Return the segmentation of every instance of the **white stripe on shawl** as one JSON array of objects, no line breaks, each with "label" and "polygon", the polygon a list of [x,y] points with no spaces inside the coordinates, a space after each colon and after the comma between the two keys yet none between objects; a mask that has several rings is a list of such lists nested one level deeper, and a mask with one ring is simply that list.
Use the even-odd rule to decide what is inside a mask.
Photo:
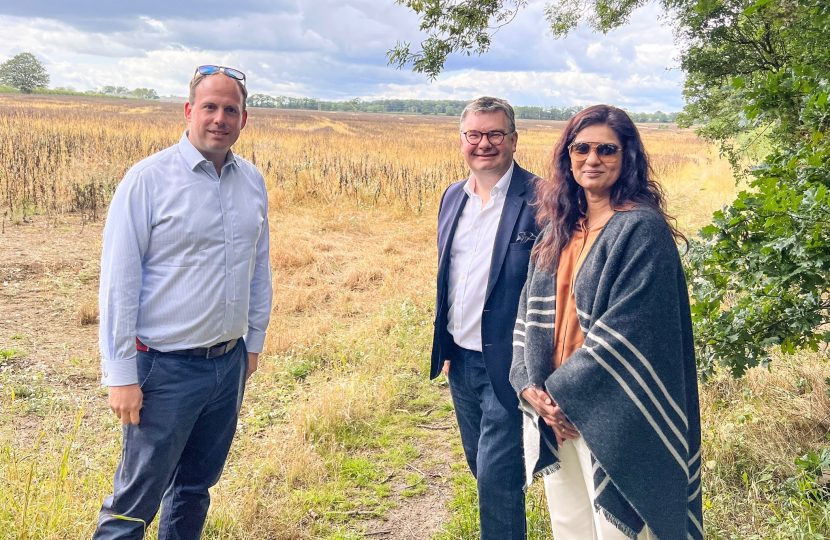
[{"label": "white stripe on shawl", "polygon": [[618,373],[608,364],[590,347],[585,347],[588,351],[606,371],[610,373],[645,417],[662,441],[666,447],[675,458],[688,478],[688,470],[687,465],[677,452],[673,445],[670,443],[663,432],[656,423],[645,407],[640,401]]},{"label": "white stripe on shawl", "polygon": [[532,297],[528,298],[527,302],[528,304],[532,302],[550,302],[555,301],[556,297],[554,294],[553,296],[541,297]]},{"label": "white stripe on shawl", "polygon": [[703,529],[701,525],[691,511],[689,511],[691,510],[687,511],[688,516],[690,519],[694,524],[700,533],[702,538],[704,533]]},{"label": "white stripe on shawl", "polygon": [[659,402],[649,387],[639,374],[634,368],[620,353],[604,340],[591,332],[588,337],[599,343],[615,357],[632,375],[647,394],[653,404],[659,411],[665,421],[671,429],[683,446],[687,454],[688,452],[688,443],[674,423],[668,416],[665,410]]},{"label": "white stripe on shawl", "polygon": [[692,475],[690,476],[689,481],[690,484],[695,481],[699,477],[701,469],[699,466],[696,468],[696,472]]},{"label": "white stripe on shawl", "polygon": [[592,467],[592,474],[595,474],[596,472],[600,467],[599,463],[596,459]]},{"label": "white stripe on shawl", "polygon": [[609,327],[600,320],[596,320],[596,324],[608,332],[629,348],[642,363],[652,376],[669,403],[674,409],[683,421],[688,430],[688,421],[684,413],[672,398],[649,362],[636,347],[628,341],[625,337]]},{"label": "white stripe on shawl", "polygon": [[525,343],[517,341],[514,341],[512,344],[512,346],[519,346],[523,348],[525,348]]},{"label": "white stripe on shawl", "polygon": [[688,464],[691,466],[700,456],[701,450],[699,446],[698,449],[695,455],[689,459]]},{"label": "white stripe on shawl", "polygon": [[552,323],[542,323],[534,321],[530,321],[526,322],[518,318],[515,323],[524,325],[526,327],[534,326],[542,328],[554,328],[556,324]]},{"label": "white stripe on shawl", "polygon": [[555,315],[556,311],[555,309],[548,310],[528,309],[527,308],[526,315],[534,314],[541,315]]},{"label": "white stripe on shawl", "polygon": [[534,321],[530,321],[526,323],[526,327],[534,326],[542,328],[548,328],[552,329],[555,328],[555,323],[542,323]]},{"label": "white stripe on shawl", "polygon": [[589,330],[589,329],[582,324],[582,319],[590,320],[590,316],[586,313],[576,308],[576,311],[579,317],[578,318],[580,328],[583,332],[583,334],[588,334]]},{"label": "white stripe on shawl", "polygon": [[701,485],[698,485],[698,486],[694,493],[688,497],[688,502],[690,502],[694,500],[698,495],[701,489]]},{"label": "white stripe on shawl", "polygon": [[610,477],[606,475],[602,482],[601,482],[599,486],[597,486],[594,492],[594,500],[596,500],[604,490],[610,480]]},{"label": "white stripe on shawl", "polygon": [[514,329],[514,334],[520,335],[522,336],[526,336],[526,332],[516,329]]}]

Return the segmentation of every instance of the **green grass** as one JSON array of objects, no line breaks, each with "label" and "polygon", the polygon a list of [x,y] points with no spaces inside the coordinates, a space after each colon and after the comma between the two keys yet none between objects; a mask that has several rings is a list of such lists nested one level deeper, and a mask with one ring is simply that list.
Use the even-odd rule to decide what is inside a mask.
[{"label": "green grass", "polygon": [[22,350],[14,348],[10,348],[6,349],[0,349],[0,364],[4,363],[4,362],[17,359],[26,356],[26,352]]},{"label": "green grass", "polygon": [[[477,490],[475,480],[470,473],[466,465],[460,463],[453,466],[453,498],[450,504],[452,514],[449,522],[444,526],[444,530],[434,536],[432,540],[477,540],[480,534]],[[528,540],[552,540],[548,511],[541,482],[536,482],[528,492],[526,502]]]},{"label": "green grass", "polygon": [[[367,520],[381,518],[404,501],[423,492],[423,482],[410,482],[411,464],[420,458],[421,439],[435,434],[415,427],[428,415],[437,415],[443,398],[439,390],[420,375],[431,328],[421,322],[431,317],[431,306],[402,299],[384,304],[377,315],[397,321],[389,334],[374,332],[372,315],[358,327],[321,336],[318,344],[264,360],[247,389],[239,431],[221,482],[213,491],[213,502],[204,537],[217,539],[362,538]],[[31,540],[90,537],[101,500],[109,492],[120,445],[120,422],[100,405],[106,404],[106,389],[98,388],[84,396],[75,396],[52,376],[8,369],[0,371],[0,482],[0,540]],[[3,362],[25,358],[25,351],[8,347],[0,352]],[[88,361],[74,357],[67,366],[83,367]],[[406,482],[406,494],[397,495],[393,486]],[[149,525],[147,539],[156,539],[156,524]],[[98,407],[92,416],[83,412]]]}]

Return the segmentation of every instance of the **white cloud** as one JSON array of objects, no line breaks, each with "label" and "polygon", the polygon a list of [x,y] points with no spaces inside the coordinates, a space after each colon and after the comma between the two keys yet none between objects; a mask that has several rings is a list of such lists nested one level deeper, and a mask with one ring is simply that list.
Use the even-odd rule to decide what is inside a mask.
[{"label": "white cloud", "polygon": [[[616,103],[637,110],[679,110],[681,73],[665,69],[675,65],[678,53],[669,28],[659,25],[660,12],[653,4],[636,12],[629,25],[603,36],[581,26],[566,40],[553,41],[543,17],[544,0],[531,1],[514,22],[495,34],[490,52],[482,57],[458,55],[448,58],[447,71],[431,84],[423,75],[387,67],[385,53],[399,40],[412,42],[415,49],[424,36],[419,33],[417,17],[391,0],[245,0],[230,18],[211,0],[202,0],[209,9],[199,10],[196,3],[171,6],[160,0],[146,0],[139,16],[136,6],[109,5],[108,11],[95,12],[90,4],[71,16],[56,0],[34,0],[31,6],[14,10],[0,6],[0,60],[23,51],[33,52],[45,62],[54,86],[73,86],[81,90],[106,85],[155,88],[159,93],[184,95],[195,65],[210,63],[235,66],[247,73],[251,92],[336,99],[373,98],[469,99],[482,94],[502,95],[518,105],[585,105],[598,102]],[[60,12],[60,20],[51,17]]]}]

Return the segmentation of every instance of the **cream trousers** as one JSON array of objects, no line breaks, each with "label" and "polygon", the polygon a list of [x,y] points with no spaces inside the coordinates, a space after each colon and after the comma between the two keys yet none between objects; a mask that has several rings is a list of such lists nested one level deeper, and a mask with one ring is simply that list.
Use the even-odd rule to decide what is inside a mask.
[{"label": "cream trousers", "polygon": [[[591,453],[583,439],[579,438],[565,441],[559,451],[560,469],[544,478],[547,502],[551,518],[554,540],[631,540],[606,519],[603,514],[594,512],[593,508],[594,492]],[[636,540],[656,540],[646,526]]]}]

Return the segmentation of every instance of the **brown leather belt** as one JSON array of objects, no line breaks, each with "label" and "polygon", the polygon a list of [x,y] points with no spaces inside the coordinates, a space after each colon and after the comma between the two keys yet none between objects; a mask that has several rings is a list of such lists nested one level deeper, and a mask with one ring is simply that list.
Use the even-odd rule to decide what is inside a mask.
[{"label": "brown leather belt", "polygon": [[148,347],[136,338],[136,349],[140,351],[156,353],[168,354],[191,357],[201,357],[207,359],[211,359],[225,354],[233,349],[238,344],[239,338],[216,344],[210,347],[197,348],[184,350],[165,351],[161,351]]}]

